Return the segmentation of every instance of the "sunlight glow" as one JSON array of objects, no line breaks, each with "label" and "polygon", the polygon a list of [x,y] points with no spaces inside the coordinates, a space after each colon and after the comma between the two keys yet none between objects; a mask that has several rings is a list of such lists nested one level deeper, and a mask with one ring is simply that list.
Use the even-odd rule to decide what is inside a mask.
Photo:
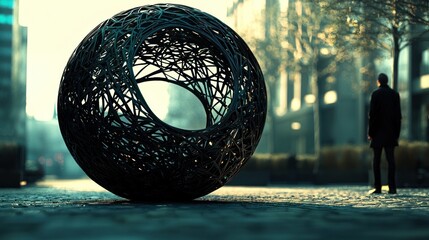
[{"label": "sunlight glow", "polygon": [[327,48],[321,48],[320,51],[321,54],[325,56],[329,55],[330,53],[329,49]]},{"label": "sunlight glow", "polygon": [[420,77],[420,88],[423,89],[429,88],[429,74],[427,74]]},{"label": "sunlight glow", "polygon": [[287,91],[287,72],[284,70],[282,70],[280,74],[279,84],[278,93],[279,98],[278,96],[279,101],[278,105],[275,110],[276,110],[276,114],[279,116],[284,116],[287,112],[287,96],[288,98]]},{"label": "sunlight glow", "polygon": [[301,123],[297,122],[293,122],[291,125],[292,130],[295,130],[296,131],[301,129]]},{"label": "sunlight glow", "polygon": [[[206,1],[194,0],[147,0],[143,1],[127,0],[71,0],[20,0],[19,24],[28,27],[27,78],[27,115],[38,120],[49,120],[53,117],[57,99],[58,89],[64,68],[73,51],[84,37],[98,24],[119,12],[141,5],[160,3],[176,3],[190,6],[206,12],[226,22],[226,0],[210,0]],[[169,101],[159,101],[157,105],[164,110]],[[161,89],[158,97],[165,99],[165,89]]]},{"label": "sunlight glow", "polygon": [[332,104],[336,102],[337,102],[337,92],[333,90],[326,92],[324,96],[324,102],[327,104]]},{"label": "sunlight glow", "polygon": [[85,178],[84,179],[72,180],[54,180],[56,179],[49,180],[45,180],[37,183],[36,185],[42,187],[47,187],[51,188],[68,190],[72,191],[93,192],[107,192],[107,191],[96,183],[89,179]]},{"label": "sunlight glow", "polygon": [[294,77],[294,96],[291,102],[291,107],[292,111],[296,111],[300,109],[301,107],[301,92],[302,76],[300,72],[295,72]]},{"label": "sunlight glow", "polygon": [[292,111],[296,111],[300,109],[301,107],[301,100],[298,98],[293,98],[291,102],[291,109]]},{"label": "sunlight glow", "polygon": [[315,95],[311,94],[306,94],[308,95],[305,95],[304,99],[307,104],[312,104],[316,102],[316,98]]}]

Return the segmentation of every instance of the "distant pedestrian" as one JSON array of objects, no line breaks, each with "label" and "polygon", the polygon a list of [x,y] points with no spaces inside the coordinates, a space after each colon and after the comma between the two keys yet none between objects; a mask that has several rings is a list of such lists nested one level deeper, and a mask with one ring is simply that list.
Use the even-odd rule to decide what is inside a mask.
[{"label": "distant pedestrian", "polygon": [[372,93],[371,98],[369,114],[369,121],[368,138],[371,142],[370,146],[373,150],[374,155],[373,162],[374,185],[375,189],[372,193],[381,193],[381,173],[380,166],[382,151],[384,149],[386,158],[388,163],[388,179],[389,193],[393,194],[397,194],[396,185],[396,181],[394,149],[398,145],[398,141],[400,133],[401,123],[401,118],[400,98],[399,94],[388,86],[388,78],[386,74],[380,73],[377,80],[378,89],[377,89]]}]

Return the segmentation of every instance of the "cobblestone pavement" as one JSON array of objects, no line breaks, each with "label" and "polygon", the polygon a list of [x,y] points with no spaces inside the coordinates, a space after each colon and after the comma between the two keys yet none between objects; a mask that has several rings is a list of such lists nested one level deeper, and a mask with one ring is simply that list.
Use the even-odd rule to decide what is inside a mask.
[{"label": "cobblestone pavement", "polygon": [[398,189],[398,195],[383,194],[379,195],[368,195],[368,186],[300,186],[238,187],[226,186],[206,196],[191,202],[181,203],[139,203],[127,201],[104,190],[88,180],[74,180],[72,181],[47,181],[34,186],[30,186],[19,189],[0,189],[0,239],[161,239],[320,239],[429,239],[429,189]]}]

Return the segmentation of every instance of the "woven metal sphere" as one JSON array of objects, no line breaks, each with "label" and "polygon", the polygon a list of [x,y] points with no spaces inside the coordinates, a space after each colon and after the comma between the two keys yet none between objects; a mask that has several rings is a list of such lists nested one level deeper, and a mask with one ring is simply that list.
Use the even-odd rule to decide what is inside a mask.
[{"label": "woven metal sphere", "polygon": [[[59,89],[57,108],[60,129],[64,140],[72,156],[88,176],[101,186],[119,196],[133,200],[152,201],[162,201],[191,200],[210,193],[227,183],[251,157],[260,139],[265,121],[267,107],[266,92],[263,76],[255,57],[242,39],[233,30],[211,15],[187,6],[170,4],[157,4],[134,8],[117,14],[100,24],[85,37],[72,54],[64,70]],[[181,129],[168,124],[155,115],[139,89],[139,84],[151,81],[161,81],[176,85],[192,93],[201,103],[204,108],[206,119],[205,128],[193,130]],[[183,105],[183,111],[188,111],[187,106]]]}]

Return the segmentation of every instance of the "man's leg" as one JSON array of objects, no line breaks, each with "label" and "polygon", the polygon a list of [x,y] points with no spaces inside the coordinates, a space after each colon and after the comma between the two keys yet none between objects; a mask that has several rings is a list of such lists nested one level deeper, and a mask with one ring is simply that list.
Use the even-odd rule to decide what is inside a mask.
[{"label": "man's leg", "polygon": [[375,193],[381,193],[381,173],[380,164],[381,160],[382,148],[373,148],[374,156],[373,161],[373,165],[374,181]]},{"label": "man's leg", "polygon": [[385,148],[386,157],[388,164],[388,177],[389,193],[396,193],[396,167],[394,155],[394,147],[389,147]]}]

